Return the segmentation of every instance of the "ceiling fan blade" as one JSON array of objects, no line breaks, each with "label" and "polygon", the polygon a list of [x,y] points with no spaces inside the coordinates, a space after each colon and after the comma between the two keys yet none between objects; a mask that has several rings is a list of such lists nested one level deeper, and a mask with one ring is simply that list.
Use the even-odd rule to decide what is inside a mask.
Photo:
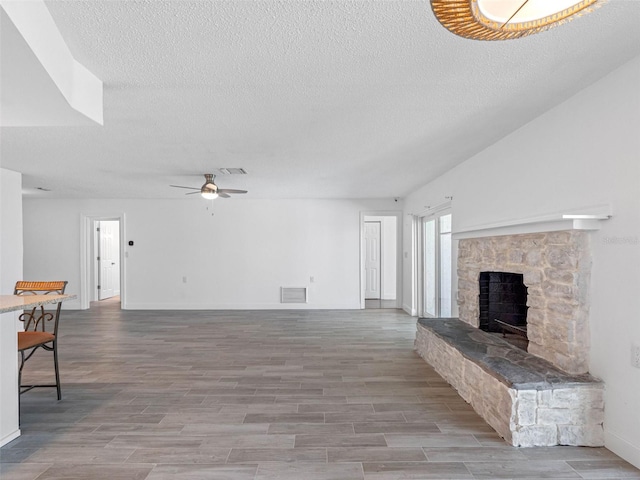
[{"label": "ceiling fan blade", "polygon": [[185,193],[185,195],[190,195],[202,193],[199,190],[197,191]]},{"label": "ceiling fan blade", "polygon": [[231,198],[229,197],[231,196],[226,193],[219,191],[218,192],[218,196],[222,198]]},{"label": "ceiling fan blade", "polygon": [[191,187],[183,186],[173,185],[169,185],[170,187],[179,188],[189,189],[196,190],[200,190],[200,188]]},{"label": "ceiling fan blade", "polygon": [[223,193],[230,194],[228,193],[237,194],[243,194],[248,192],[246,190],[228,189],[218,189],[218,194]]}]

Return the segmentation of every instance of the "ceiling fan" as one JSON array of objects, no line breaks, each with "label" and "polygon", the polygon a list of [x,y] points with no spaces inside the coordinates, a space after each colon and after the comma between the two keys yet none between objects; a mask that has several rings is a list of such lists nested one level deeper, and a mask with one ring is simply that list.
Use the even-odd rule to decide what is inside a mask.
[{"label": "ceiling fan", "polygon": [[229,198],[231,194],[243,194],[248,192],[246,190],[228,189],[221,189],[214,183],[215,175],[211,174],[204,174],[205,182],[200,188],[175,185],[170,185],[170,187],[189,189],[197,191],[186,193],[186,195],[190,195],[200,193],[204,199],[214,199],[218,197]]}]

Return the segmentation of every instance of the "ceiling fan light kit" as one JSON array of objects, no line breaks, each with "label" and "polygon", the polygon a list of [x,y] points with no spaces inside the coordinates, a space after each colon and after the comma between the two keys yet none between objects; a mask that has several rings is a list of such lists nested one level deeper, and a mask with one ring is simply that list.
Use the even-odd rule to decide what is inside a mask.
[{"label": "ceiling fan light kit", "polygon": [[204,190],[202,191],[201,192],[201,196],[206,199],[211,200],[218,198],[218,196],[217,192],[208,190]]},{"label": "ceiling fan light kit", "polygon": [[579,16],[589,12],[602,4],[607,0],[447,0],[431,0],[432,9],[439,22],[454,34],[465,38],[477,40],[502,40],[515,39],[544,31],[567,22]]},{"label": "ceiling fan light kit", "polygon": [[205,174],[205,184],[201,188],[201,196],[206,199],[211,200],[219,197],[217,192],[218,188],[214,182],[214,178],[213,174]]}]

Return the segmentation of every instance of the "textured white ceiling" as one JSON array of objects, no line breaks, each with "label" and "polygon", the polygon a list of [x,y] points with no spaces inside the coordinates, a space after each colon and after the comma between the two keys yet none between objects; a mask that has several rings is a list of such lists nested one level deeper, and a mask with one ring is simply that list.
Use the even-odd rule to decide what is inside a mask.
[{"label": "textured white ceiling", "polygon": [[431,12],[427,0],[150,1],[58,0],[46,2],[74,57],[104,82],[104,126],[1,128],[1,167],[22,172],[26,190],[42,187],[53,190],[40,196],[96,198],[181,198],[185,191],[167,187],[171,184],[201,186],[204,174],[220,167],[245,167],[249,175],[217,178],[221,188],[246,188],[252,198],[348,198],[401,197],[526,123],[640,53],[640,0],[611,0],[595,12],[548,32],[518,40],[502,42],[477,42],[456,37],[441,27]]}]

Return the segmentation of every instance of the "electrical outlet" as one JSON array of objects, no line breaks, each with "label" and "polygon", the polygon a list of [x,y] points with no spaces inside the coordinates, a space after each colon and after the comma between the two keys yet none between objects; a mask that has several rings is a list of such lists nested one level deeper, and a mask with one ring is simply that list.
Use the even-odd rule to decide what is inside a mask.
[{"label": "electrical outlet", "polygon": [[631,347],[631,365],[636,368],[640,368],[640,345],[636,344],[632,344]]},{"label": "electrical outlet", "polygon": [[187,284],[185,283],[187,283],[187,278],[188,277],[184,276],[182,278],[183,283]]},{"label": "electrical outlet", "polygon": [[314,276],[310,276],[310,283],[314,283],[315,282],[315,278]]}]

